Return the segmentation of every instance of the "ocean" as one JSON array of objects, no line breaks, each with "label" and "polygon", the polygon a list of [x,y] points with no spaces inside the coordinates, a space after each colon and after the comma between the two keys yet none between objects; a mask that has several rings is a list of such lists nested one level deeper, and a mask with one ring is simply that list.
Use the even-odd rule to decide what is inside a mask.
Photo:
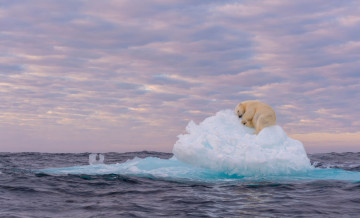
[{"label": "ocean", "polygon": [[[191,171],[192,175],[181,177],[176,169],[180,166],[168,164],[166,168],[161,168],[161,164],[171,162],[173,154],[143,151],[128,153],[104,153],[104,163],[89,165],[90,153],[0,153],[0,217],[360,217],[360,153],[340,153],[308,154],[312,167],[317,171],[304,177],[271,177],[265,176],[249,179],[245,176],[238,176],[219,177],[213,180],[209,179],[210,173],[203,179],[195,174],[202,171]],[[163,171],[154,173],[153,168],[149,168],[146,173],[136,170],[135,164],[129,160],[141,160],[144,164],[143,169],[147,169],[147,164],[152,164]],[[131,173],[122,169],[125,164],[129,165],[127,169],[132,169]],[[325,172],[327,176],[316,176],[320,171]],[[172,169],[178,173],[171,174]],[[340,176],[346,171],[345,177]],[[339,173],[340,177],[335,176]]]}]

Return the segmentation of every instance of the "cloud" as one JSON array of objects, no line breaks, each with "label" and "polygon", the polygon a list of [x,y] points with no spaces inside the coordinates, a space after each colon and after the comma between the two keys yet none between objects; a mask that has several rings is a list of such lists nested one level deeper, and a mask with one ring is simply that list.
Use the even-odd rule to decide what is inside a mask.
[{"label": "cloud", "polygon": [[[140,150],[159,150],[170,151],[177,135],[181,133],[189,120],[200,121],[221,109],[232,108],[241,100],[258,99],[271,104],[278,114],[278,122],[290,134],[310,134],[315,132],[343,134],[359,132],[359,125],[355,118],[360,108],[359,97],[359,35],[357,30],[360,25],[358,11],[360,4],[356,1],[265,1],[165,1],[161,0],[145,1],[64,1],[52,2],[40,1],[3,1],[0,13],[0,97],[2,101],[0,108],[1,137],[6,138],[7,150],[15,147],[18,151],[26,144],[26,150],[55,151],[58,145],[70,151],[77,145],[77,151],[96,150],[99,145],[119,151]],[[23,135],[28,141],[20,140]]]}]

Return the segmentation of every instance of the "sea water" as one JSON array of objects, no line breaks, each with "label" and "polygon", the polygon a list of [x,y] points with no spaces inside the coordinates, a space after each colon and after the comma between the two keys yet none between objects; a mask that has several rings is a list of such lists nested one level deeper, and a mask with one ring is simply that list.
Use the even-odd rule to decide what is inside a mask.
[{"label": "sea water", "polygon": [[[169,171],[161,172],[161,168],[145,166],[146,160],[151,163],[155,160],[160,164],[171,163],[172,153],[149,152],[133,152],[131,153],[103,153],[105,159],[103,164],[89,165],[89,153],[0,153],[0,217],[317,217],[358,217],[360,213],[360,183],[353,178],[340,177],[342,171],[347,175],[360,173],[360,153],[338,153],[312,154],[308,155],[311,163],[314,168],[313,177],[303,174],[303,178],[292,175],[287,178],[279,176],[266,176],[262,179],[221,175],[201,168],[192,170],[184,163],[182,174],[176,163],[172,168],[178,170],[171,174],[171,166],[163,167]],[[129,169],[123,174],[115,169],[103,170],[110,166],[122,166],[128,165]],[[51,169],[74,169],[71,173],[56,171],[52,173],[39,172],[44,168]],[[139,174],[136,168],[143,169],[144,174]],[[150,170],[157,168],[156,172]],[[135,169],[131,167],[138,165]],[[203,178],[213,178],[208,180]]]}]

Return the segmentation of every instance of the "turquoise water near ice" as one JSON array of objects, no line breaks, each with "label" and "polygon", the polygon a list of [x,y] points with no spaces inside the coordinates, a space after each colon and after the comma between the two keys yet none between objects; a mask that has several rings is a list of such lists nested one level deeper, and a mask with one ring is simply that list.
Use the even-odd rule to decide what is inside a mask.
[{"label": "turquoise water near ice", "polygon": [[312,168],[305,171],[289,173],[290,174],[276,174],[278,175],[258,174],[254,173],[253,175],[229,174],[195,166],[179,161],[175,158],[167,159],[162,159],[154,157],[149,157],[145,158],[134,158],[123,163],[111,164],[104,164],[77,166],[60,168],[52,168],[39,170],[38,172],[50,174],[69,175],[67,174],[79,175],[83,174],[90,175],[101,175],[114,174],[152,178],[178,181],[183,180],[210,182],[232,182],[236,183],[240,182],[257,181],[290,181],[303,180],[307,181],[316,180],[334,180],[351,181],[355,182],[360,181],[360,173],[341,169],[325,169],[312,167]]}]

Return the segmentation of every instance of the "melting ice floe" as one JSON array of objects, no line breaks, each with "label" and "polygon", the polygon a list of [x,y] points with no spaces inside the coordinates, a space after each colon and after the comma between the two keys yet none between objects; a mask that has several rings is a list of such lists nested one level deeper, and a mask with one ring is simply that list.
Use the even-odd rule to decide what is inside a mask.
[{"label": "melting ice floe", "polygon": [[[115,174],[174,179],[204,180],[208,181],[219,180],[247,180],[260,179],[293,180],[331,179],[342,180],[360,181],[360,173],[334,169],[316,169],[311,165],[301,142],[288,137],[280,126],[274,126],[263,129],[258,135],[253,135],[254,129],[243,126],[232,110],[223,110],[205,120],[198,125],[191,121],[186,128],[187,133],[180,136],[173,148],[174,157],[170,159],[161,159],[153,157],[142,158],[135,158],[119,164],[102,164],[46,169],[40,170],[40,172],[54,174],[86,174],[90,175]],[[93,156],[89,155],[89,164],[94,163]]]},{"label": "melting ice floe", "polygon": [[100,164],[104,164],[104,155],[102,154],[90,154],[89,157],[89,164],[92,165]]},{"label": "melting ice floe", "polygon": [[247,176],[260,175],[281,175],[310,170],[312,167],[301,142],[290,138],[286,134],[280,126],[274,126],[263,129],[258,135],[253,135],[254,129],[243,126],[232,110],[225,110],[219,112],[214,116],[208,118],[198,125],[191,121],[186,128],[188,134],[180,135],[178,141],[174,144],[173,152],[178,160],[197,166],[222,172],[231,175],[235,174]]}]

